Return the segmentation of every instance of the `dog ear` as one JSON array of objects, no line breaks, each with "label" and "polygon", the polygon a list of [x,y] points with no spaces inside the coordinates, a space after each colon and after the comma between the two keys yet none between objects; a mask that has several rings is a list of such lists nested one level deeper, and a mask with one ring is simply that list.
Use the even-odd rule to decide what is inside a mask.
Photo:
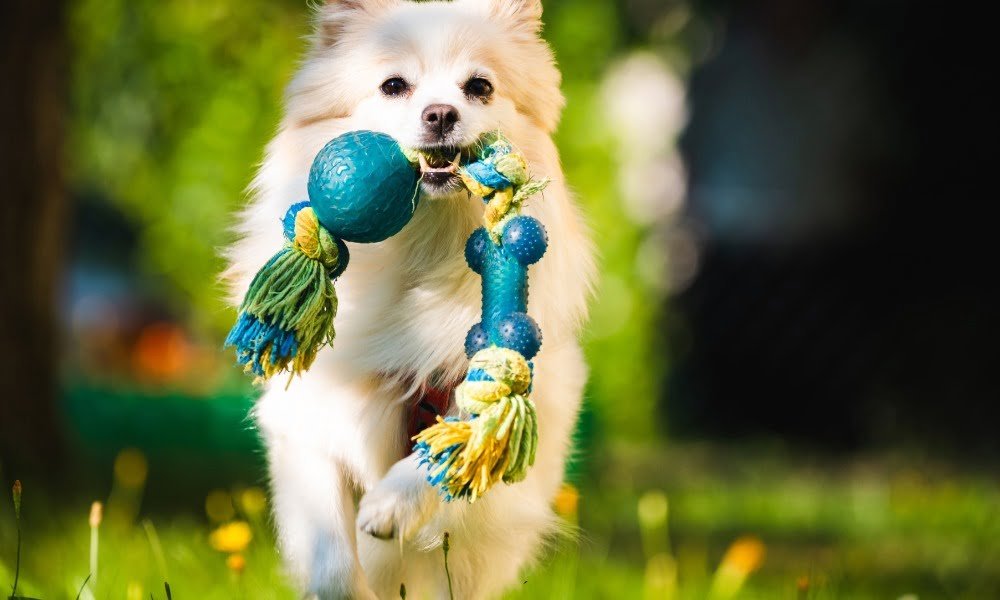
[{"label": "dog ear", "polygon": [[326,47],[334,44],[340,38],[352,19],[359,18],[369,18],[377,16],[387,11],[398,4],[401,0],[327,0],[324,4],[318,6],[316,18],[316,41],[319,46]]},{"label": "dog ear", "polygon": [[498,18],[509,19],[516,21],[520,21],[539,22],[542,15],[542,4],[541,0],[490,0],[493,15]]},{"label": "dog ear", "polygon": [[468,0],[469,2],[485,6],[490,16],[498,22],[516,29],[520,29],[532,33],[538,33],[541,27],[542,5],[541,0]]}]

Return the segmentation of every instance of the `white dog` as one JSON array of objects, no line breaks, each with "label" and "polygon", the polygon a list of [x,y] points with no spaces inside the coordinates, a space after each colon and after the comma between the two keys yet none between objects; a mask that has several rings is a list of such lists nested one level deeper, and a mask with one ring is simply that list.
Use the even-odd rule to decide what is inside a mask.
[{"label": "white dog", "polygon": [[[291,204],[306,199],[306,179],[313,157],[327,141],[346,131],[366,129],[385,132],[407,146],[425,150],[420,202],[411,222],[396,236],[378,244],[350,244],[351,263],[336,285],[340,299],[335,346],[323,350],[310,372],[285,387],[284,379],[269,386],[253,412],[266,443],[281,552],[300,589],[320,598],[396,598],[403,583],[411,598],[447,598],[448,588],[440,547],[444,532],[451,533],[450,569],[456,599],[495,597],[513,583],[557,525],[550,505],[560,486],[587,371],[576,336],[585,316],[593,265],[588,234],[566,188],[552,135],[563,104],[552,53],[540,37],[541,0],[465,0],[412,3],[401,0],[333,0],[320,7],[311,49],[287,91],[286,113],[252,187],[253,200],[241,217],[241,238],[228,252],[236,295],[241,297],[254,273],[283,244],[279,220]],[[529,311],[545,335],[536,363],[533,396],[537,405],[540,441],[536,463],[522,483],[496,486],[477,502],[443,502],[410,452],[406,425],[421,397],[462,380],[467,364],[462,345],[468,328],[480,319],[480,279],[464,263],[465,239],[482,222],[483,202],[462,189],[449,158],[473,145],[485,133],[499,129],[525,154],[534,175],[551,178],[551,185],[524,208],[546,226],[550,241],[548,252],[531,270]]]}]

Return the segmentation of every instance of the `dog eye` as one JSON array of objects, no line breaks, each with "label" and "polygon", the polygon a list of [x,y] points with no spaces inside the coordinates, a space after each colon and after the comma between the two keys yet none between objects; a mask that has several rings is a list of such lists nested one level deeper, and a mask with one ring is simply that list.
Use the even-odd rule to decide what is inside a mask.
[{"label": "dog eye", "polygon": [[387,96],[397,96],[406,93],[409,89],[408,83],[403,79],[399,77],[392,77],[383,82],[380,87],[382,93]]},{"label": "dog eye", "polygon": [[490,96],[493,91],[493,86],[487,79],[480,77],[473,77],[464,84],[463,90],[467,96],[484,99]]}]

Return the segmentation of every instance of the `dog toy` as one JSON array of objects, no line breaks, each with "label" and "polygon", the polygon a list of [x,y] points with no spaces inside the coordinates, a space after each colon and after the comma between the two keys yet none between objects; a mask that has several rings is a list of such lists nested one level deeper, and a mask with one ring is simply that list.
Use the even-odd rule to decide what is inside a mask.
[{"label": "dog toy", "polygon": [[309,201],[294,204],[282,218],[285,246],[256,274],[240,307],[238,319],[225,341],[225,345],[235,347],[239,364],[259,379],[267,379],[283,371],[299,374],[311,366],[320,348],[333,342],[335,335],[333,322],[338,304],[333,282],[347,267],[350,255],[344,241],[371,243],[387,239],[402,229],[412,216],[418,200],[416,171],[396,141],[388,135],[369,131],[345,133],[327,143],[315,157],[308,179]]},{"label": "dog toy", "polygon": [[537,444],[537,423],[535,406],[530,397],[533,366],[531,360],[541,347],[542,334],[534,320],[526,314],[528,290],[527,267],[542,258],[547,246],[547,235],[539,220],[518,213],[525,199],[543,189],[548,181],[529,179],[524,159],[502,138],[487,146],[479,160],[460,169],[459,173],[467,188],[485,201],[484,226],[474,231],[466,243],[465,256],[468,266],[482,278],[482,320],[470,328],[465,341],[465,351],[471,362],[465,379],[455,390],[456,405],[474,417],[469,420],[438,417],[436,424],[417,434],[415,450],[429,469],[429,482],[440,489],[446,499],[463,498],[473,502],[498,481],[512,483],[523,480],[534,461]]},{"label": "dog toy", "polygon": [[[521,481],[534,461],[537,444],[537,422],[534,404],[530,398],[534,358],[541,346],[541,331],[527,312],[527,269],[545,253],[548,238],[540,222],[519,212],[526,199],[544,189],[548,180],[529,177],[526,163],[507,140],[498,134],[483,138],[472,160],[457,169],[466,188],[485,202],[484,225],[471,234],[465,248],[466,263],[482,278],[482,320],[468,331],[464,347],[470,362],[465,380],[455,389],[456,403],[469,419],[443,418],[414,437],[414,449],[429,471],[428,480],[448,500],[462,498],[473,502],[499,481],[510,483]],[[409,221],[417,205],[417,152],[404,150],[388,135],[364,131],[345,134],[329,142],[314,159],[308,183],[309,201],[293,205],[282,219],[286,244],[255,276],[225,344],[236,347],[237,361],[261,381],[283,371],[296,375],[309,368],[321,347],[333,343],[337,301],[333,281],[346,269],[349,257],[345,242],[379,242],[399,232]]]}]

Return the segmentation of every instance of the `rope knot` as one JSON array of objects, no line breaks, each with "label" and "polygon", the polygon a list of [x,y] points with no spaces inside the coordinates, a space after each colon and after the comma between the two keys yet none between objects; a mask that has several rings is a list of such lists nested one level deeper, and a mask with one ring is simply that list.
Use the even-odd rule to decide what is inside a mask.
[{"label": "rope knot", "polygon": [[495,162],[493,166],[495,170],[514,186],[520,186],[525,184],[528,180],[527,165],[523,157],[519,154],[507,154],[499,157]]},{"label": "rope knot", "polygon": [[335,239],[320,223],[312,207],[304,207],[295,214],[293,246],[298,250],[310,258],[321,262],[325,268],[331,271],[335,270],[339,263],[340,253]]},{"label": "rope knot", "polygon": [[456,401],[461,409],[473,414],[482,414],[493,404],[507,397],[526,394],[530,388],[532,376],[531,368],[526,359],[519,353],[510,349],[499,347],[489,347],[477,352],[470,361],[468,374],[466,380],[456,388]]}]

